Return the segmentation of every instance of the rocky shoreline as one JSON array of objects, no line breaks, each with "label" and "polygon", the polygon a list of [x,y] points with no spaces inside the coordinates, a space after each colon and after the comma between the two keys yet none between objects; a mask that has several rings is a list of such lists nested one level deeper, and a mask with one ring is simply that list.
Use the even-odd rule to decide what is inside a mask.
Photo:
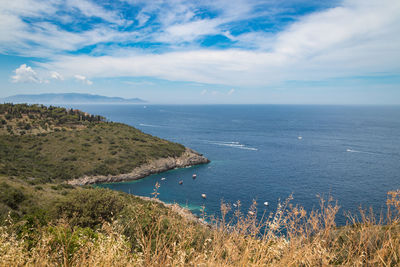
[{"label": "rocky shoreline", "polygon": [[183,154],[178,157],[174,157],[162,158],[155,160],[153,160],[136,168],[129,173],[116,175],[110,175],[86,176],[68,181],[67,183],[73,185],[85,185],[103,183],[107,183],[127,181],[137,180],[148,176],[154,174],[163,172],[177,168],[181,168],[191,166],[208,163],[211,162],[201,154],[193,150],[186,148]]}]

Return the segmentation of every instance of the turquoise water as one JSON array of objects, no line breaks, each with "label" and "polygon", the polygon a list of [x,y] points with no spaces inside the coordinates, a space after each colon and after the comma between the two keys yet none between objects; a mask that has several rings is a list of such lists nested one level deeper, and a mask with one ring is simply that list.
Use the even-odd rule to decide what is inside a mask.
[{"label": "turquoise water", "polygon": [[[338,223],[345,223],[344,211],[357,211],[359,206],[372,207],[378,212],[384,207],[387,191],[400,188],[400,107],[334,106],[239,105],[176,106],[144,105],[81,105],[77,107],[89,112],[102,115],[113,121],[123,122],[138,128],[147,133],[186,145],[204,154],[213,162],[209,164],[171,171],[165,173],[148,177],[139,181],[101,185],[109,188],[143,196],[150,196],[157,181],[161,183],[159,199],[170,203],[175,202],[190,208],[195,214],[199,214],[201,206],[205,206],[207,215],[218,215],[221,200],[230,203],[240,200],[246,210],[251,204],[253,199],[258,200],[260,210],[273,211],[279,200],[283,200],[293,193],[294,198],[293,203],[302,205],[309,210],[318,206],[317,194],[334,196],[341,207]],[[266,208],[261,204],[267,200],[271,205]],[[208,195],[205,201],[200,195],[204,193]],[[197,173],[197,179],[192,179],[193,173]],[[184,180],[183,185],[178,184],[178,180]],[[167,179],[161,182],[161,176]]]}]

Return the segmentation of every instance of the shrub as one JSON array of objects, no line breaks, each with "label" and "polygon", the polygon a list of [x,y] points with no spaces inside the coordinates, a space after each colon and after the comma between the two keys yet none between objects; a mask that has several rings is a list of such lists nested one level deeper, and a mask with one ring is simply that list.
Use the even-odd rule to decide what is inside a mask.
[{"label": "shrub", "polygon": [[85,190],[81,192],[74,192],[56,206],[56,214],[61,214],[67,218],[72,225],[83,227],[96,227],[100,225],[105,221],[110,222],[115,215],[121,212],[125,205],[122,197],[109,190],[103,189],[95,189],[91,190]]},{"label": "shrub", "polygon": [[20,203],[26,199],[26,197],[22,191],[21,189],[11,186],[4,182],[3,181],[0,185],[0,201],[6,205],[13,209],[18,209]]}]

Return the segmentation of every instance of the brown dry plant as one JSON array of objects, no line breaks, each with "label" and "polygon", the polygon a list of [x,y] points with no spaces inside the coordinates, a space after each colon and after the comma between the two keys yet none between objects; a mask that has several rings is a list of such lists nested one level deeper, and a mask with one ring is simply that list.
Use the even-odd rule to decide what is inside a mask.
[{"label": "brown dry plant", "polygon": [[[162,215],[153,214],[150,221],[142,222],[143,215],[140,210],[128,221],[115,221],[111,223],[105,223],[101,229],[72,228],[67,221],[59,221],[53,225],[40,228],[40,238],[35,246],[28,248],[25,237],[18,237],[8,226],[0,227],[0,266],[335,266],[400,266],[400,190],[388,193],[387,205],[388,211],[385,218],[376,219],[373,210],[360,210],[360,216],[348,215],[348,225],[338,227],[334,221],[339,209],[339,205],[330,198],[320,198],[320,208],[307,213],[303,207],[290,204],[291,197],[279,204],[275,213],[258,215],[257,204],[255,200],[248,212],[242,212],[240,202],[232,206],[221,202],[221,218],[211,220],[207,225],[194,222],[178,216],[171,210],[168,214]],[[132,229],[129,225],[138,226]]]}]

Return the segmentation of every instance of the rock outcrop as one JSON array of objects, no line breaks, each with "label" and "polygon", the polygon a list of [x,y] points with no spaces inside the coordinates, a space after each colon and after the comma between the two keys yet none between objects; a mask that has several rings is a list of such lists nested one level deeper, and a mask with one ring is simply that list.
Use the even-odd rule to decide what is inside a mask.
[{"label": "rock outcrop", "polygon": [[94,176],[86,176],[68,181],[69,184],[74,185],[84,185],[100,183],[108,183],[115,182],[128,181],[140,179],[150,175],[166,171],[173,169],[202,164],[211,162],[205,157],[201,154],[193,150],[187,148],[182,155],[178,157],[174,157],[162,158],[155,160],[153,160],[136,168],[129,173],[116,175],[110,175],[106,176],[102,175]]}]

